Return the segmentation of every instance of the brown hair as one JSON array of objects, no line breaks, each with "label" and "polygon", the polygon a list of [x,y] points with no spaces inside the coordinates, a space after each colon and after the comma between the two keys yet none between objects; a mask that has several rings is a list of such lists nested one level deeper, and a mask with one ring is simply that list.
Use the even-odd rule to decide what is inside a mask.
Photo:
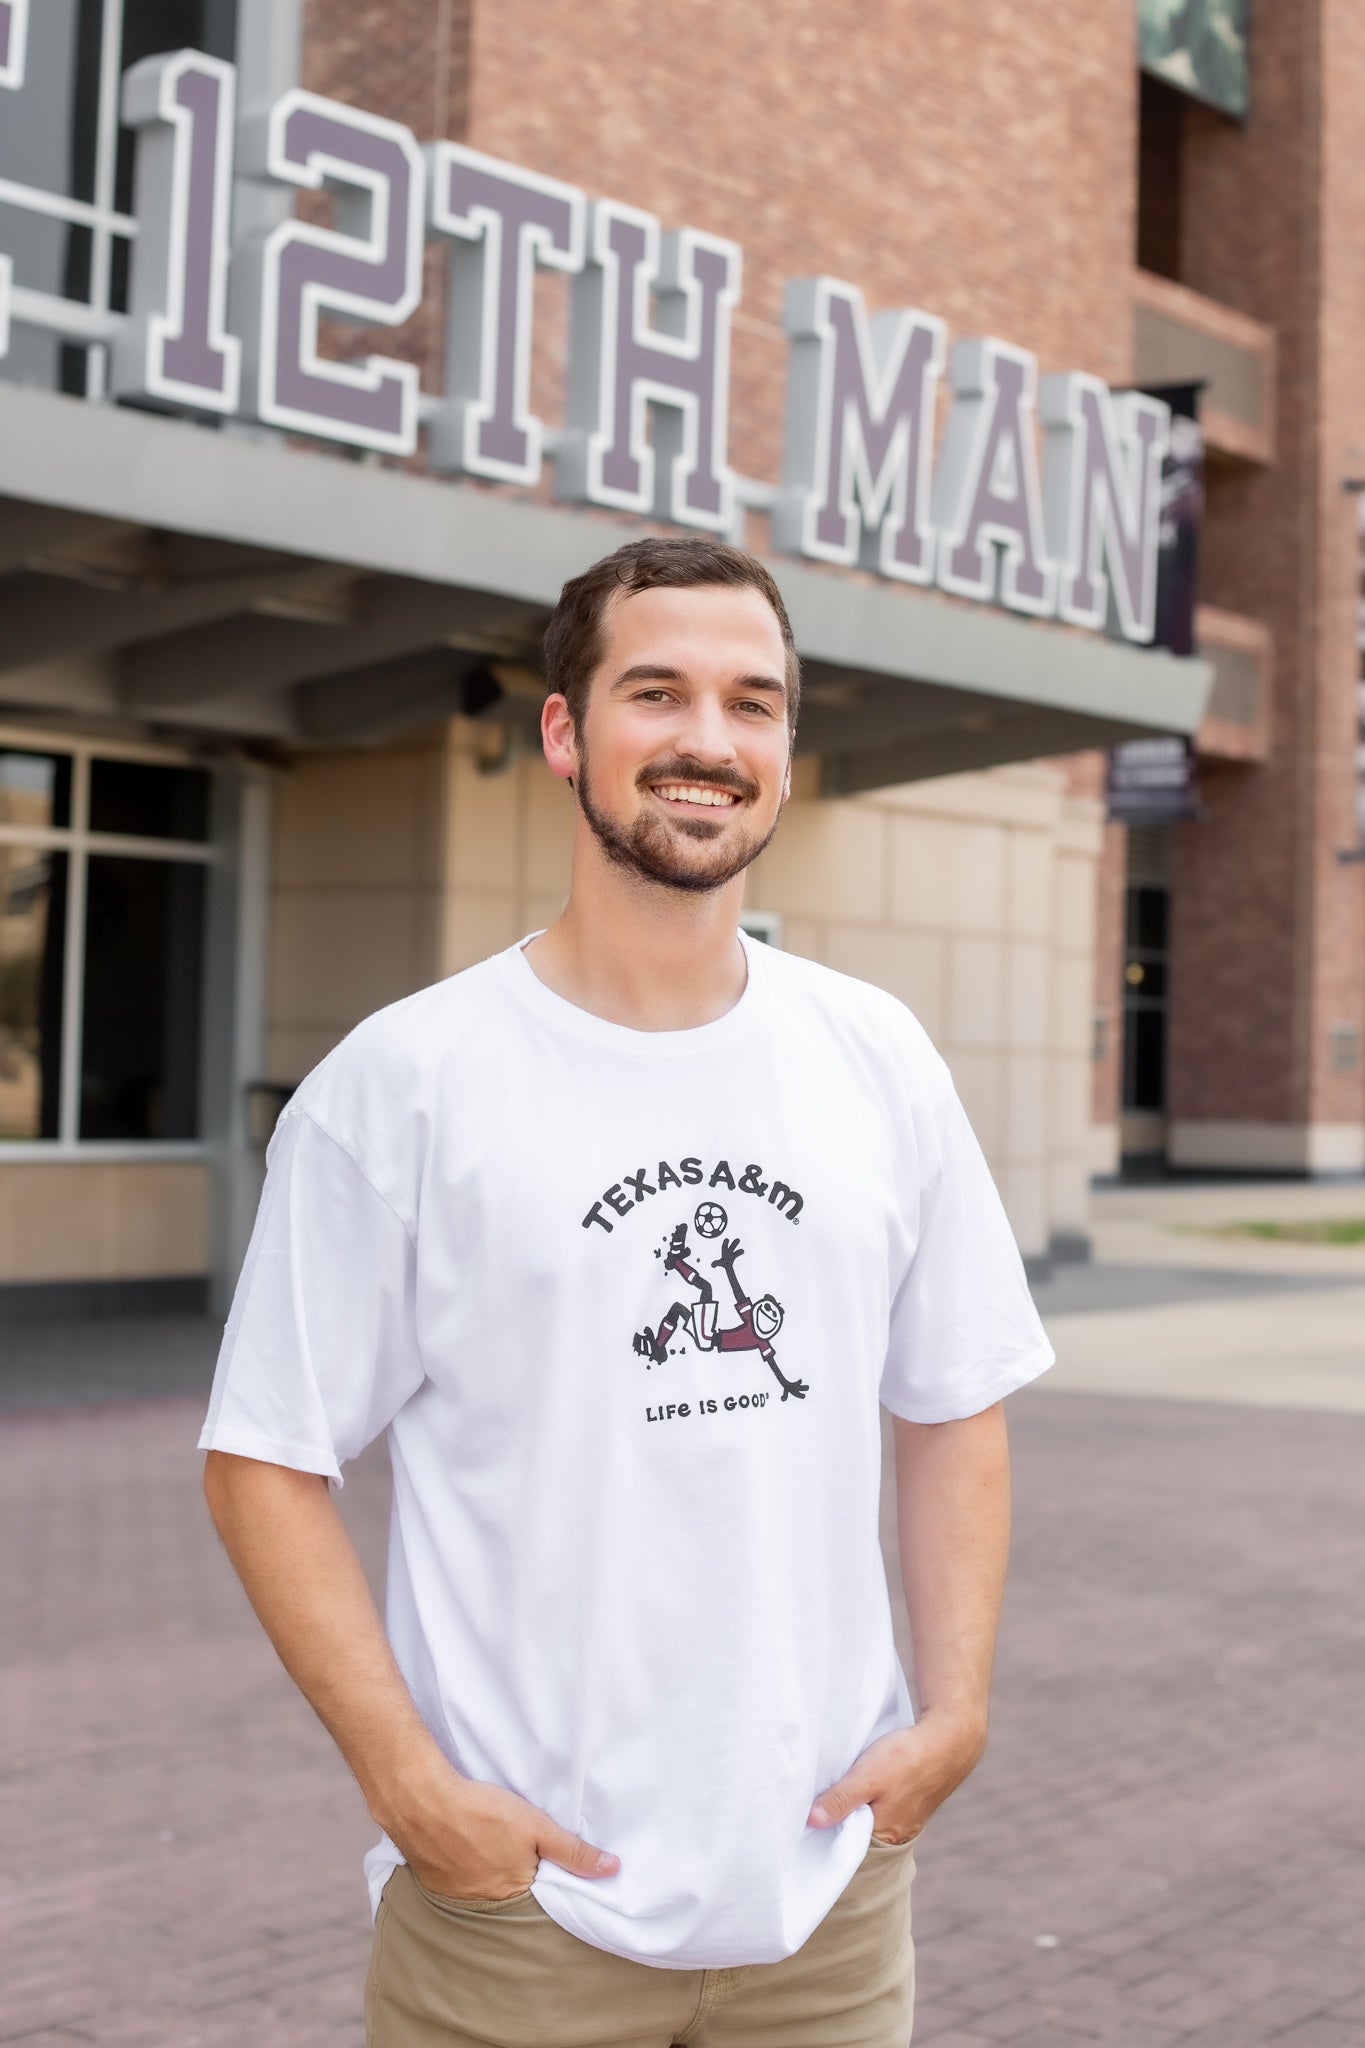
[{"label": "brown hair", "polygon": [[790,729],[795,730],[800,688],[800,663],[788,614],[776,583],[762,563],[737,547],[705,535],[652,536],[628,542],[564,585],[543,638],[543,662],[547,691],[564,695],[575,730],[581,730],[591,678],[602,658],[602,623],[609,602],[617,592],[632,594],[659,587],[749,586],[758,590],[770,605],[778,621],[784,645],[787,717]]}]

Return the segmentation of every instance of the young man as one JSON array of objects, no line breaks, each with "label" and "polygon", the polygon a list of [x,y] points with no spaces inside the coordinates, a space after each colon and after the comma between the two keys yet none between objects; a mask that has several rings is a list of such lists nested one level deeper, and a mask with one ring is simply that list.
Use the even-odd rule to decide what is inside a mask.
[{"label": "young man", "polygon": [[[709,539],[635,541],[566,586],[546,636],[545,757],[577,801],[568,907],[549,930],[368,1019],[313,1072],[281,1119],[202,1439],[216,1527],[281,1658],[338,1742],[384,1835],[366,1863],[378,1928],[366,1997],[371,2048],[905,2048],[912,2013],[911,1842],[980,1756],[1007,1541],[1007,1456],[1000,1400],[1051,1362],[999,1201],[943,1065],[909,1012],[883,992],[740,937],[742,873],[771,837],[788,794],[800,666],[778,589],[759,562]],[[385,1636],[326,1482],[385,1429],[395,1477]],[[879,1402],[895,1417],[899,1538],[915,1654],[918,1720],[896,1657],[878,1538]]]}]

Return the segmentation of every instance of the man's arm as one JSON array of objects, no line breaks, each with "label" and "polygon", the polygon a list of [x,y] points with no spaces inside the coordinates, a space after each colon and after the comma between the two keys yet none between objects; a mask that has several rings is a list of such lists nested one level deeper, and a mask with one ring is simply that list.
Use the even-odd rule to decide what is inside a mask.
[{"label": "man's arm", "polygon": [[871,1803],[876,1836],[895,1841],[911,1840],[980,1759],[985,1748],[990,1680],[1008,1550],[1010,1509],[1009,1464],[1003,1406],[998,1404],[968,1419],[921,1425],[894,1418],[899,1550],[912,1639],[919,1718],[913,1727],[896,1731],[871,1744],[841,1781],[820,1795],[811,1811],[811,1825],[831,1825],[860,1804]]},{"label": "man's arm", "polygon": [[389,1647],[363,1571],[324,1477],[222,1452],[208,1452],[204,1489],[214,1523],[254,1609],[289,1673],[332,1735],[358,1782],[370,1812],[431,1890],[453,1897],[504,1897],[531,1884],[540,1856],[588,1877],[612,1874],[619,1861],[568,1833],[539,1809],[509,1791],[462,1777],[447,1760],[419,1715]]}]

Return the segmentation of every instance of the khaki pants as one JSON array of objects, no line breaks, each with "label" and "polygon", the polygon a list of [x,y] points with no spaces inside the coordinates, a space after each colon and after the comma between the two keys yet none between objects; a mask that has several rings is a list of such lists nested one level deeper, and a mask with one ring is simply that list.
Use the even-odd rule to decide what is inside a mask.
[{"label": "khaki pants", "polygon": [[663,1969],[620,1958],[582,1942],[554,1923],[528,1892],[497,1902],[449,1900],[425,1891],[405,1865],[393,1872],[380,1904],[365,2000],[368,2048],[678,2048],[906,2048],[912,2027],[913,1973],[909,1896],[915,1861],[910,1846],[876,1843],[830,1912],[797,1954],[776,1963],[702,1971]]}]

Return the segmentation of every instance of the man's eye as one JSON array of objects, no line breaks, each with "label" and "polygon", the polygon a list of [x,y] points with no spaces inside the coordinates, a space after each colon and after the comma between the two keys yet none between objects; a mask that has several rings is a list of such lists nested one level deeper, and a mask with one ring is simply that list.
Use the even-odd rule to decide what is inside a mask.
[{"label": "man's eye", "polygon": [[738,708],[745,712],[756,712],[764,717],[771,716],[771,707],[763,700],[743,700]]},{"label": "man's eye", "polygon": [[666,701],[669,695],[668,691],[662,688],[653,688],[638,693],[638,701]]}]

